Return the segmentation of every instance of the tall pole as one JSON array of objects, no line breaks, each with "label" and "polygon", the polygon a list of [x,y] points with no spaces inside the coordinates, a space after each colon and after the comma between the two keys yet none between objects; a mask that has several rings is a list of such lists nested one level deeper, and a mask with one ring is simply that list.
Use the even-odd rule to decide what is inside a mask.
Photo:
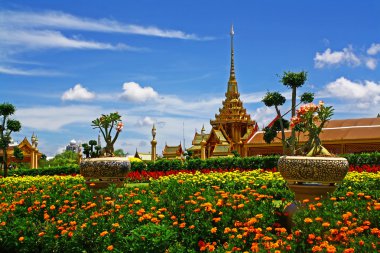
[{"label": "tall pole", "polygon": [[205,129],[203,124],[201,132],[202,139],[200,145],[201,143],[201,160],[205,160],[206,158],[206,141],[204,137],[205,137]]},{"label": "tall pole", "polygon": [[156,134],[156,129],[154,124],[153,123],[152,132],[152,138],[153,136],[151,143],[151,160],[154,161],[156,160],[156,148],[157,142],[155,138]]}]

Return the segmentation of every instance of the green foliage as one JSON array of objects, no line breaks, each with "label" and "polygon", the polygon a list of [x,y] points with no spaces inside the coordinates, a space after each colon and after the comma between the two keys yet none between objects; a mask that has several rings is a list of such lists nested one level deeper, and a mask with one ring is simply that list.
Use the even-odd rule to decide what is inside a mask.
[{"label": "green foliage", "polygon": [[78,155],[76,152],[72,151],[63,151],[65,152],[55,155],[55,157],[49,161],[48,161],[43,165],[46,166],[58,166],[77,165],[78,163]]},{"label": "green foliage", "polygon": [[288,129],[289,127],[290,122],[288,120],[281,118],[283,119],[277,119],[273,124],[271,127],[273,130],[277,131],[281,131],[281,125],[280,120],[282,120],[282,122],[284,129]]},{"label": "green foliage", "polygon": [[97,141],[95,140],[90,140],[88,144],[87,143],[83,143],[82,145],[83,149],[83,153],[85,154],[86,158],[95,158],[100,156],[101,152],[101,147],[97,145]]},{"label": "green foliage", "polygon": [[[104,149],[106,155],[109,156],[113,156],[114,154],[114,145],[123,127],[123,124],[121,120],[121,116],[116,112],[114,113],[107,114],[103,114],[98,118],[92,121],[92,125],[91,126],[95,129],[99,129],[105,141],[106,145]],[[112,131],[115,127],[116,133],[113,138],[112,136]]]},{"label": "green foliage", "polygon": [[18,120],[9,119],[9,115],[10,116],[14,114],[16,110],[14,106],[12,104],[8,103],[2,103],[4,104],[0,104],[0,123],[1,121],[0,128],[0,148],[1,148],[3,152],[3,156],[2,160],[4,171],[4,177],[6,177],[8,172],[7,161],[7,149],[10,143],[11,139],[11,133],[14,132],[19,132],[21,129],[21,124]]},{"label": "green foliage", "polygon": [[263,99],[262,100],[266,106],[270,107],[275,106],[279,106],[283,105],[286,101],[286,98],[283,96],[278,92],[267,92]]},{"label": "green foliage", "polygon": [[241,157],[241,156],[237,150],[232,150],[232,155],[233,153],[234,157]]},{"label": "green foliage", "polygon": [[139,252],[143,253],[148,252],[154,253],[159,252],[165,252],[165,249],[169,248],[172,242],[176,241],[178,235],[176,230],[171,226],[166,225],[154,224],[150,223],[150,224],[143,225],[132,230],[125,238],[126,244],[129,245],[129,250],[125,252]]},{"label": "green foliage", "polygon": [[23,160],[24,158],[24,156],[22,150],[16,146],[15,148],[14,146],[13,154],[15,158],[19,161]]},{"label": "green foliage", "polygon": [[262,130],[264,131],[264,135],[263,138],[265,142],[269,144],[275,139],[277,135],[277,131],[274,128],[270,127],[266,127]]},{"label": "green foliage", "polygon": [[351,165],[361,165],[365,164],[374,165],[380,165],[380,152],[373,152],[369,153],[351,154],[343,154],[338,156],[340,156],[346,158]]},{"label": "green foliage", "polygon": [[310,103],[314,101],[314,93],[313,93],[306,92],[302,94],[300,98],[301,103]]},{"label": "green foliage", "polygon": [[23,176],[38,176],[36,175],[45,176],[62,175],[66,175],[79,174],[80,172],[79,165],[75,164],[70,164],[72,165],[68,165],[49,167],[35,169],[23,168],[16,169],[11,171],[10,175]]},{"label": "green foliage", "polygon": [[287,71],[289,72],[284,72],[282,77],[280,81],[281,82],[286,86],[287,86],[291,88],[298,88],[302,86],[305,82],[307,79],[307,72],[303,71],[302,71],[298,73]]},{"label": "green foliage", "polygon": [[123,149],[118,149],[114,151],[114,156],[119,157],[126,157],[126,153],[124,153]]}]

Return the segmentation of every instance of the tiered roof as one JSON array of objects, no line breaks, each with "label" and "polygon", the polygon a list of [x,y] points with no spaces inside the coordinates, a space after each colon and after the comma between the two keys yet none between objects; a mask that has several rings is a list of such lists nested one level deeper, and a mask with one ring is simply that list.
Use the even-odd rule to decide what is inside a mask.
[{"label": "tiered roof", "polygon": [[[339,120],[331,120],[327,122],[320,135],[321,142],[333,142],[337,141],[341,142],[348,141],[371,140],[378,139],[380,142],[380,118],[374,118],[345,119]],[[247,142],[247,144],[258,145],[267,145],[263,139],[264,131],[257,131]],[[281,145],[281,140],[276,137],[271,145]],[[304,143],[308,137],[301,133],[300,137],[300,141]],[[286,129],[285,133],[287,138],[291,135],[291,131]],[[281,133],[278,133],[277,137],[281,138]]]},{"label": "tiered roof", "polygon": [[247,114],[246,110],[243,105],[243,103],[240,99],[240,95],[238,91],[238,85],[236,80],[234,64],[234,52],[233,41],[234,31],[232,26],[231,31],[231,58],[230,75],[228,83],[227,91],[225,94],[226,97],[222,104],[223,104],[223,107],[219,109],[219,114],[215,114],[215,120],[210,120],[210,124],[214,127],[216,127],[220,124],[231,123],[235,123],[235,122],[248,124],[251,127],[254,123],[249,114]]}]

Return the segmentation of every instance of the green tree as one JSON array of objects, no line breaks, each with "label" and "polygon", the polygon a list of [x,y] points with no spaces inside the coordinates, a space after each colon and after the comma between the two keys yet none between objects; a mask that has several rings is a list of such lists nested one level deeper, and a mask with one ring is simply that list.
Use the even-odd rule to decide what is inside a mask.
[{"label": "green tree", "polygon": [[0,128],[0,147],[3,151],[3,159],[4,177],[6,177],[8,173],[8,166],[7,149],[9,146],[11,140],[11,136],[12,132],[19,132],[21,129],[21,124],[19,121],[11,119],[9,117],[14,114],[16,110],[14,106],[12,104],[8,103],[2,103],[4,104],[0,104],[0,119],[1,123]]},{"label": "green tree", "polygon": [[[292,89],[291,113],[291,118],[295,117],[296,107],[296,94],[297,88],[301,87],[305,82],[307,79],[307,72],[303,71],[302,71],[298,73],[292,72],[288,71],[290,72],[284,72],[283,77],[282,75],[281,81],[283,85],[287,86]],[[289,141],[291,142],[291,149],[290,151],[293,156],[295,152],[295,129],[293,128],[291,133],[291,137]]]},{"label": "green tree", "polygon": [[78,164],[78,155],[76,152],[69,150],[70,151],[65,151],[59,154],[55,155],[55,157],[49,161],[47,163],[48,166],[61,166],[74,164]]},{"label": "green tree", "polygon": [[[264,128],[264,139],[266,143],[271,143],[277,136],[277,132],[281,131],[281,139],[283,147],[283,153],[286,154],[289,147],[291,147],[290,154],[294,154],[296,149],[295,140],[295,133],[288,140],[285,135],[285,131],[289,126],[289,121],[285,120],[283,117],[289,113],[289,112],[294,111],[295,113],[295,108],[292,108],[284,114],[281,114],[280,107],[286,102],[286,98],[278,92],[267,92],[262,101],[267,107],[273,107],[274,105],[276,111],[277,119],[272,126],[268,126]],[[311,103],[314,99],[314,94],[306,92],[300,96],[300,102],[294,107],[296,107],[302,103]]]},{"label": "green tree", "polygon": [[125,157],[126,155],[126,153],[124,153],[123,149],[118,149],[114,151],[114,156],[121,157]]},{"label": "green tree", "polygon": [[[101,117],[96,119],[92,121],[92,125],[94,129],[98,128],[100,131],[106,143],[106,147],[104,149],[106,157],[107,156],[114,156],[114,145],[123,127],[123,124],[121,120],[121,116],[116,112],[105,115],[107,114],[102,114]],[[115,127],[116,133],[113,138],[112,136],[112,131]]]}]

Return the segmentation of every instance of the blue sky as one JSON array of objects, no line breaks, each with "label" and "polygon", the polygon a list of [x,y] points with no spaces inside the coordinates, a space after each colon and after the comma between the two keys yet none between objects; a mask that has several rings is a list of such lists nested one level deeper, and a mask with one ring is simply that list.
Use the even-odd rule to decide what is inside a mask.
[{"label": "blue sky", "polygon": [[136,148],[140,151],[150,151],[151,125],[156,122],[159,153],[165,144],[175,145],[182,141],[184,131],[187,148],[196,129],[201,129],[203,123],[209,131],[209,122],[221,106],[227,86],[230,58],[230,43],[229,30],[233,22],[235,31],[235,65],[238,84],[244,106],[261,127],[274,117],[273,110],[267,108],[260,102],[266,91],[280,91],[289,96],[289,91],[279,83],[279,75],[285,71],[307,71],[309,77],[307,82],[299,92],[312,90],[322,100],[335,108],[335,119],[348,118],[375,117],[380,111],[380,75],[378,69],[380,50],[379,1],[173,1],[0,1],[0,102],[11,102],[18,108],[15,117],[23,123],[22,131],[13,137],[20,142],[24,136],[30,137],[34,131],[38,136],[40,150],[50,156],[62,149],[72,138],[83,142],[97,138],[97,131],[91,128],[90,122],[101,114],[117,111],[121,114],[125,126],[116,146],[132,154]]}]

